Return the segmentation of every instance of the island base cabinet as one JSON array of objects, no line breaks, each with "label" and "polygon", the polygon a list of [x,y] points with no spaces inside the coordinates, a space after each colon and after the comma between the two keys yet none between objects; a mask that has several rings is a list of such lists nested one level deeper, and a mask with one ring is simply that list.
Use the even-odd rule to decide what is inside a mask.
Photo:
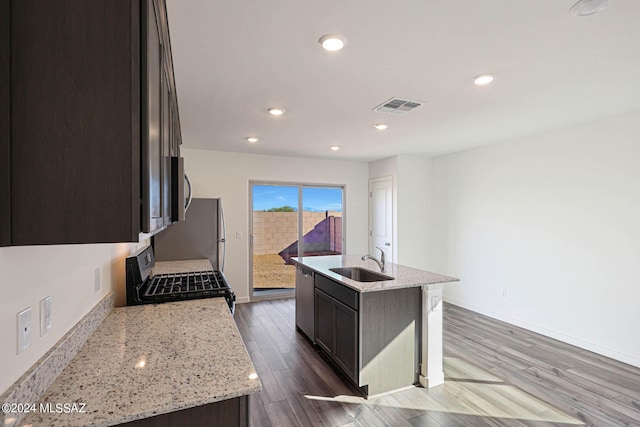
[{"label": "island base cabinet", "polygon": [[334,365],[356,384],[367,397],[382,394],[408,387],[418,382],[420,353],[420,331],[421,307],[420,288],[406,288],[383,291],[359,293],[321,275],[315,274],[315,341]]},{"label": "island base cabinet", "polygon": [[418,382],[420,353],[421,288],[405,288],[378,292],[369,292],[361,294],[361,303],[359,312],[361,328],[359,332],[360,336],[360,370],[359,377],[361,386],[367,385],[366,394],[371,396],[408,387]]},{"label": "island base cabinet", "polygon": [[248,412],[249,404],[249,396],[247,395],[200,406],[159,415],[122,424],[119,426],[134,427],[155,427],[159,426],[170,427],[245,427],[249,426],[249,416]]},{"label": "island base cabinet", "polygon": [[343,372],[354,382],[358,384],[358,316],[356,311],[320,290],[315,289],[315,298],[316,327],[315,329],[316,343]]}]

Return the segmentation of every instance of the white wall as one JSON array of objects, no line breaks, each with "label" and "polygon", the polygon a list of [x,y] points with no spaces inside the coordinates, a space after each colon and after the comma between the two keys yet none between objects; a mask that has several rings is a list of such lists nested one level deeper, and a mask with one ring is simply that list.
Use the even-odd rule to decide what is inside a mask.
[{"label": "white wall", "polygon": [[[4,392],[60,339],[110,291],[117,290],[121,304],[124,304],[124,259],[137,244],[93,244],[89,245],[37,246],[0,248],[0,344],[0,395]],[[32,307],[32,345],[18,356],[17,351],[17,313],[28,307]],[[45,337],[40,337],[39,311],[39,301],[48,296],[52,296],[52,329]],[[97,267],[101,269],[101,289],[94,293],[94,272]]]},{"label": "white wall", "polygon": [[370,163],[369,172],[370,179],[391,176],[393,180],[393,262],[417,268],[429,269],[429,228],[431,211],[430,207],[431,193],[431,159],[425,155],[400,155]]},{"label": "white wall", "polygon": [[[257,155],[182,148],[181,153],[185,159],[185,168],[191,179],[194,189],[194,197],[203,198],[222,198],[225,211],[227,234],[227,249],[225,267],[225,274],[236,294],[238,301],[246,302],[249,295],[249,253],[248,235],[250,230],[249,217],[249,181],[254,180],[345,185],[346,237],[346,252],[351,253],[367,253],[367,229],[368,207],[367,197],[368,179],[368,164],[360,162],[295,158],[289,157]],[[242,232],[242,239],[235,239],[236,230]]]},{"label": "white wall", "polygon": [[414,155],[399,155],[398,160],[398,183],[397,187],[398,213],[398,260],[401,264],[426,270],[430,268],[429,252],[428,247],[431,239],[429,227],[431,220],[430,216],[431,186],[431,160],[428,156]]},{"label": "white wall", "polygon": [[[448,301],[574,344],[640,367],[640,311],[638,307],[640,299],[640,111],[517,140],[433,159],[433,270],[462,278],[460,283],[445,287],[445,296]],[[500,295],[503,289],[508,293],[506,299]]]}]

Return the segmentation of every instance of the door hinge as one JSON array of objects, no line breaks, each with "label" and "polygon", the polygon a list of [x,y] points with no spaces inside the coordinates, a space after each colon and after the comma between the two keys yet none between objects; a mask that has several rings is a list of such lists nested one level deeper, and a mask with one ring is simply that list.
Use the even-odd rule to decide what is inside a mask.
[{"label": "door hinge", "polygon": [[369,196],[371,199],[372,195],[372,192],[369,192]]}]

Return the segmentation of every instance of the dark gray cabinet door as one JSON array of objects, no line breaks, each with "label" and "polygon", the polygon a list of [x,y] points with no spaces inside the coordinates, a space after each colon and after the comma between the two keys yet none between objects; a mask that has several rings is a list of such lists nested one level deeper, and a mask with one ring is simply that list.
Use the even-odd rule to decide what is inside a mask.
[{"label": "dark gray cabinet door", "polygon": [[11,245],[11,224],[10,220],[11,214],[10,203],[11,199],[10,148],[10,61],[11,38],[10,29],[10,0],[0,0],[0,246]]},{"label": "dark gray cabinet door", "polygon": [[149,417],[125,423],[118,426],[123,427],[155,427],[159,426],[172,427],[181,427],[185,426],[194,427],[214,427],[218,426],[231,427],[245,427],[249,426],[249,402],[250,396],[246,395],[238,397],[194,407]]},{"label": "dark gray cabinet door", "polygon": [[[1,244],[20,245],[137,241],[140,228],[140,188],[139,45],[139,1],[79,1],[69,0],[41,1],[3,0],[0,15],[1,58],[0,115],[2,138],[0,156],[3,164],[0,214],[11,221],[9,230],[3,221]],[[8,84],[11,96],[6,96]],[[10,62],[7,70],[7,54]],[[7,31],[10,38],[7,46]]]},{"label": "dark gray cabinet door", "polygon": [[358,353],[358,316],[356,311],[336,300],[335,301],[335,342],[333,355],[335,361],[354,382],[358,383],[357,373],[358,369],[357,357]]},{"label": "dark gray cabinet door", "polygon": [[171,224],[171,141],[172,141],[170,120],[171,120],[170,110],[171,96],[170,83],[167,69],[168,65],[163,60],[162,73],[162,90],[161,111],[162,135],[161,142],[162,146],[161,171],[162,203],[162,222],[165,226]]},{"label": "dark gray cabinet door", "polygon": [[335,335],[335,300],[320,290],[316,289],[315,292],[315,338],[316,342],[327,354],[331,356],[333,355]]},{"label": "dark gray cabinet door", "polygon": [[163,208],[162,204],[163,190],[162,182],[163,154],[161,125],[162,71],[162,46],[160,40],[158,15],[153,1],[147,0],[143,9],[142,17],[143,49],[142,56],[143,72],[142,121],[143,125],[142,134],[142,189],[143,209],[142,232],[151,232],[163,226]]},{"label": "dark gray cabinet door", "polygon": [[358,340],[358,312],[317,288],[315,288],[315,318],[316,322],[315,333],[316,342],[327,355],[358,385],[358,355],[359,351]]},{"label": "dark gray cabinet door", "polygon": [[177,100],[177,95],[174,90],[170,99],[170,118],[171,136],[171,140],[170,149],[172,157],[180,157],[181,134]]},{"label": "dark gray cabinet door", "polygon": [[170,154],[179,154],[180,129],[166,13],[163,0],[84,1],[72,0],[41,1],[0,0],[0,246],[12,245],[95,243],[138,241],[140,232],[159,232],[170,220]]}]

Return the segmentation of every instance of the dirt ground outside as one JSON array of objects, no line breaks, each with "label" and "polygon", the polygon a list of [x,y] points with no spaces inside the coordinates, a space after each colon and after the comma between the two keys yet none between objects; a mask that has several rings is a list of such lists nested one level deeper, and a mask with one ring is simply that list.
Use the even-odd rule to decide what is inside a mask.
[{"label": "dirt ground outside", "polygon": [[267,254],[263,255],[254,255],[253,260],[253,289],[295,288],[295,273],[296,269],[294,265],[286,265],[282,257],[277,254]]}]

